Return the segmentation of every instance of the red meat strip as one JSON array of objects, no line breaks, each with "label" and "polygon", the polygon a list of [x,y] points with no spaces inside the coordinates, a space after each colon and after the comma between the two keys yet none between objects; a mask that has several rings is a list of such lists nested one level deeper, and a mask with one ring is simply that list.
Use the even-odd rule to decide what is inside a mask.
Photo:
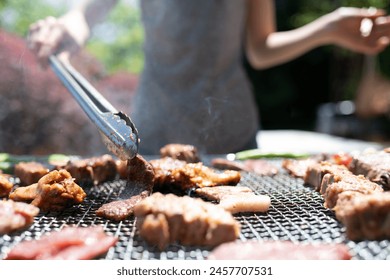
[{"label": "red meat strip", "polygon": [[352,259],[347,246],[343,244],[297,244],[287,241],[276,241],[260,242],[256,241],[240,242],[236,241],[223,244],[213,250],[207,258],[211,260],[256,260],[254,259],[263,260],[345,260]]},{"label": "red meat strip", "polygon": [[116,243],[117,239],[116,237],[106,235],[102,227],[90,227],[86,228],[72,227],[66,227],[60,231],[51,233],[50,235],[45,236],[38,240],[28,241],[22,242],[15,246],[7,255],[6,259],[13,260],[28,260],[41,259],[45,260],[50,259],[70,259],[75,260],[88,259],[92,259],[108,251],[108,249]]}]

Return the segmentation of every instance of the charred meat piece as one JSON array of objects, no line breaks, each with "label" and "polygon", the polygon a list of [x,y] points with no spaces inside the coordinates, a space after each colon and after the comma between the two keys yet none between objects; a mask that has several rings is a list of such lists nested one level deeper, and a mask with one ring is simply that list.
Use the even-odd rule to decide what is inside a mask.
[{"label": "charred meat piece", "polygon": [[60,211],[74,204],[78,204],[82,202],[86,196],[86,194],[82,188],[74,182],[74,179],[68,171],[64,170],[54,170],[49,173],[43,177],[38,181],[37,196],[31,203],[39,208],[44,211]]},{"label": "charred meat piece", "polygon": [[152,165],[155,175],[155,181],[154,179],[155,188],[164,187],[162,186],[170,185],[174,184],[174,179],[172,176],[172,171],[176,169],[184,168],[185,167],[187,163],[184,161],[179,160],[168,157],[164,157],[164,158],[152,160],[148,162]]},{"label": "charred meat piece", "polygon": [[209,260],[349,260],[351,257],[347,246],[343,244],[295,244],[289,241],[265,241],[267,242],[249,241],[245,242],[238,241],[222,244],[213,250],[208,257]]},{"label": "charred meat piece", "polygon": [[217,172],[210,168],[205,166],[201,163],[189,163],[169,158],[159,159],[150,161],[156,174],[155,187],[158,188],[163,188],[170,185],[177,186],[183,190],[208,186],[227,185],[235,185],[240,181],[241,177],[240,172],[232,170],[227,170],[223,172]]},{"label": "charred meat piece", "polygon": [[219,201],[225,196],[230,195],[253,194],[253,192],[250,188],[241,186],[217,186],[215,187],[207,187],[196,189],[195,192],[196,194],[206,198],[210,200],[214,200]]},{"label": "charred meat piece", "polygon": [[251,171],[243,162],[239,161],[234,161],[222,158],[215,158],[211,160],[211,166],[218,169],[225,170],[229,170],[244,171],[249,172]]},{"label": "charred meat piece", "polygon": [[211,162],[212,167],[219,169],[226,170],[232,170],[250,172],[257,173],[255,174],[266,176],[275,176],[278,172],[278,168],[272,164],[265,160],[257,159],[250,160],[246,160],[241,162],[237,161],[233,161],[222,158],[213,158]]},{"label": "charred meat piece", "polygon": [[282,167],[291,175],[298,178],[304,178],[306,174],[308,167],[318,162],[314,160],[309,158],[310,159],[295,160],[297,159],[284,159],[282,162]]},{"label": "charred meat piece", "polygon": [[9,180],[9,177],[3,174],[0,174],[0,198],[4,197],[8,197],[8,196],[11,191],[13,187],[13,182],[12,184]]},{"label": "charred meat piece", "polygon": [[87,158],[89,159],[73,160],[69,161],[65,166],[61,166],[57,169],[66,169],[76,180],[77,184],[92,184],[96,185],[103,182],[114,180],[117,174],[117,168],[116,161],[109,155],[102,155],[104,156],[97,157]]},{"label": "charred meat piece", "polygon": [[304,178],[306,174],[308,167],[312,165],[329,159],[329,156],[325,154],[320,154],[306,159],[284,159],[282,162],[282,167],[291,175],[298,178]]},{"label": "charred meat piece", "polygon": [[250,189],[246,187],[234,186],[217,186],[215,187],[209,187],[199,188],[195,190],[196,194],[205,197],[209,199],[218,201],[220,203],[218,205],[233,214],[240,212],[265,212],[269,210],[270,204],[270,197],[263,195],[257,195]]},{"label": "charred meat piece", "polygon": [[170,157],[174,159],[182,160],[189,163],[195,163],[200,161],[200,158],[197,151],[196,147],[192,146],[193,145],[179,144],[168,144],[166,145],[160,149],[160,153],[161,157]]},{"label": "charred meat piece", "polygon": [[245,159],[244,164],[250,171],[263,176],[273,176],[277,174],[278,172],[278,168],[271,163],[265,160],[257,159],[252,159],[250,160],[246,160]]},{"label": "charred meat piece", "polygon": [[81,203],[86,196],[86,194],[80,186],[76,184],[68,171],[61,169],[63,170],[54,170],[39,179],[38,183],[30,186],[17,188],[14,192],[10,194],[10,198],[19,201],[31,201],[31,204],[38,207],[43,211],[60,211],[72,205]]},{"label": "charred meat piece", "polygon": [[29,186],[23,187],[19,187],[17,188],[9,194],[9,198],[15,201],[21,201],[29,203],[33,201],[38,195],[37,189],[38,191],[38,183],[36,183]]},{"label": "charred meat piece", "polygon": [[321,188],[321,192],[323,195],[325,202],[324,206],[331,209],[336,205],[338,198],[339,194],[346,191],[353,191],[358,192],[362,194],[370,194],[376,192],[383,192],[383,189],[377,184],[370,181],[361,175],[357,176],[352,174],[345,173],[342,177],[328,173],[324,177],[322,181]]},{"label": "charred meat piece", "polygon": [[321,187],[322,180],[325,175],[329,173],[343,178],[344,174],[348,175],[352,173],[343,165],[332,164],[332,163],[325,161],[322,162],[313,164],[309,166],[308,167],[306,173],[304,177],[304,182],[309,185],[313,186],[316,191],[320,191]]},{"label": "charred meat piece", "polygon": [[8,253],[6,259],[11,260],[48,260],[52,259],[63,260],[84,260],[96,258],[106,252],[117,242],[117,238],[106,234],[103,229],[104,228],[97,226],[99,227],[78,228],[80,227],[67,227],[57,232],[52,232],[51,234],[44,236],[39,240],[25,241],[18,244]]},{"label": "charred meat piece", "polygon": [[339,195],[339,198],[335,208],[336,217],[343,223],[346,228],[346,234],[349,239],[354,240],[359,240],[368,239],[372,240],[381,239],[386,239],[390,238],[390,192],[376,193],[366,195],[353,192],[345,192]]},{"label": "charred meat piece", "polygon": [[133,214],[134,208],[135,205],[151,194],[153,188],[155,175],[152,167],[142,156],[138,155],[129,161],[128,162],[128,173],[126,189],[120,194],[121,198],[125,197],[127,199],[115,201],[103,205],[95,212],[99,216],[118,221],[123,220]]},{"label": "charred meat piece", "polygon": [[176,241],[184,245],[207,246],[215,246],[219,244],[237,239],[240,231],[240,226],[230,213],[218,206],[208,202],[205,202],[198,198],[192,198],[187,196],[179,197],[173,194],[164,195],[160,193],[155,193],[135,206],[134,213],[137,218],[137,223],[139,228],[140,234],[149,244],[158,246],[159,250],[163,250],[167,245]]},{"label": "charred meat piece", "polygon": [[382,151],[380,152],[375,152],[367,153],[359,155],[353,157],[352,161],[349,167],[351,171],[355,174],[359,174],[363,175],[372,181],[382,185],[385,190],[390,190],[390,153]]},{"label": "charred meat piece", "polygon": [[38,182],[38,180],[49,172],[49,169],[42,164],[37,162],[21,162],[17,164],[16,164],[14,168],[14,172],[15,176],[19,178],[20,180],[21,185],[25,186],[33,184]]},{"label": "charred meat piece", "polygon": [[16,230],[22,229],[32,224],[35,216],[39,213],[39,208],[29,204],[22,202],[15,202],[11,200],[0,200],[0,234],[6,234],[12,232]]}]

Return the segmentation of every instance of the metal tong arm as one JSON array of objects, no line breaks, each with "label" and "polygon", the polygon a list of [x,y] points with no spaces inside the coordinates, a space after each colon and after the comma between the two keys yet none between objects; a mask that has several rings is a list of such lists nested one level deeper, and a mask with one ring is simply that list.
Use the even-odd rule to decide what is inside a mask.
[{"label": "metal tong arm", "polygon": [[138,133],[133,123],[125,114],[121,113],[110,104],[89,82],[68,63],[60,62],[56,56],[50,56],[49,60],[52,67],[58,77],[88,116],[97,126],[101,133],[103,134],[105,143],[112,152],[122,159],[134,158],[138,151]]},{"label": "metal tong arm", "polygon": [[53,68],[53,69],[69,91],[89,117],[93,117],[98,114],[108,112],[116,113],[118,112],[95,88],[79,73],[69,64],[61,62],[54,56],[50,56],[49,60]]}]

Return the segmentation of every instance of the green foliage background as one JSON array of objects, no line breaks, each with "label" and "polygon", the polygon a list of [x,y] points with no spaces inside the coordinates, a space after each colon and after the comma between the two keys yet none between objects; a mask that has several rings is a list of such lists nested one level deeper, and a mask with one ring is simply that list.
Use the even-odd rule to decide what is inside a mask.
[{"label": "green foliage background", "polygon": [[[264,129],[288,128],[301,129],[313,129],[316,116],[316,111],[319,105],[328,102],[334,102],[354,98],[361,77],[363,56],[332,46],[326,46],[314,50],[291,62],[267,70],[257,71],[253,69],[246,62],[246,68],[253,85],[257,103],[261,113],[261,120]],[[97,27],[86,48],[103,63],[108,73],[124,70],[137,74],[142,71],[144,58],[142,48],[144,38],[139,9],[126,1],[119,1],[118,5],[112,10],[106,21]],[[341,6],[367,7],[371,6],[384,9],[389,12],[389,0],[322,0],[318,1],[308,0],[275,0],[277,11],[277,24],[279,30],[287,30],[301,26],[324,14],[332,11]],[[26,36],[29,25],[35,21],[50,15],[58,16],[65,12],[66,8],[60,5],[53,7],[43,0],[0,0],[0,27],[21,36]],[[378,67],[384,76],[390,77],[390,48],[378,55]]]},{"label": "green foliage background", "polygon": [[[124,70],[139,74],[143,66],[143,56],[142,52],[143,32],[140,20],[140,14],[137,8],[125,1],[119,1],[118,5],[110,12],[106,21],[100,25],[101,32],[91,37],[87,45],[87,49],[101,61],[105,65],[108,72],[111,73],[120,70]],[[59,16],[68,10],[64,4],[50,5],[46,1],[40,0],[29,1],[27,0],[0,0],[0,26],[1,28],[24,37],[27,35],[30,24],[40,19],[50,16]],[[110,34],[104,34],[105,29],[108,32],[115,32],[115,38]],[[108,41],[106,37],[112,38]]]}]

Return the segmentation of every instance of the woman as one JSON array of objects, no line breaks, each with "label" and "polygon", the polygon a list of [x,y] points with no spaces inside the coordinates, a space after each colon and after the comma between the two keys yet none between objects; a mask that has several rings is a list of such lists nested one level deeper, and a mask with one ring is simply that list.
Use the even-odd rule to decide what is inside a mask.
[{"label": "woman", "polygon": [[[380,52],[389,44],[390,24],[383,11],[372,9],[340,8],[298,29],[282,32],[276,32],[274,0],[262,0],[232,1],[226,0],[142,0],[140,2],[145,33],[145,65],[130,116],[138,128],[141,140],[140,154],[158,154],[159,148],[168,143],[182,143],[195,145],[202,153],[215,154],[226,153],[256,147],[256,134],[259,128],[258,114],[249,82],[242,67],[242,54],[245,52],[252,66],[259,69],[270,67],[289,61],[319,46],[332,44],[358,52],[372,54]],[[86,42],[94,25],[103,19],[109,10],[117,1],[87,0],[58,19],[51,17],[39,21],[31,26],[28,40],[30,48],[36,53],[41,63],[45,66],[49,55],[56,53],[64,59],[81,48]],[[367,18],[376,23],[367,31],[360,30],[362,20]]]}]

